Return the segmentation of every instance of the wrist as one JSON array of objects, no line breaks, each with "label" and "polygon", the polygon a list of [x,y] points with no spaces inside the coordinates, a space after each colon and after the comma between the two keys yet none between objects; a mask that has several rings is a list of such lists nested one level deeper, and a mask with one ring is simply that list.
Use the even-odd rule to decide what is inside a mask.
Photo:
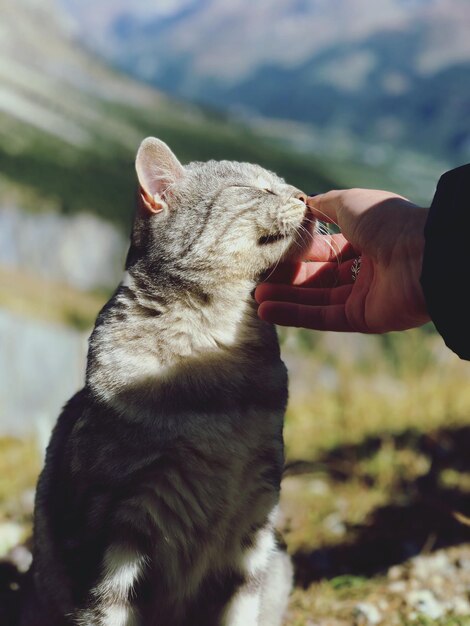
[{"label": "wrist", "polygon": [[413,322],[413,326],[420,326],[430,321],[430,316],[428,312],[422,286],[420,281],[423,262],[425,243],[424,231],[429,211],[427,208],[415,207],[410,213],[407,234],[404,238],[405,249],[403,251],[403,259],[407,261],[404,270],[408,277],[407,283],[408,287],[406,295],[408,302],[407,310],[410,312],[410,322]]}]

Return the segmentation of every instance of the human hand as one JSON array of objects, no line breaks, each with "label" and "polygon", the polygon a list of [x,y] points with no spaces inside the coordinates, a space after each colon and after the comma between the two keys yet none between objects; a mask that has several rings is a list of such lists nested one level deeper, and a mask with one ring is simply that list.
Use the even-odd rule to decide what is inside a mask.
[{"label": "human hand", "polygon": [[[285,263],[270,279],[277,282],[259,284],[255,292],[259,318],[276,324],[322,330],[379,333],[409,329],[426,323],[429,319],[420,282],[420,277],[424,245],[424,227],[429,210],[418,207],[402,197],[385,191],[358,189],[350,189],[309,197],[307,203],[313,216],[320,220],[337,223],[342,233],[331,235],[315,234],[305,263]],[[353,265],[360,256],[360,270],[353,279]]]}]

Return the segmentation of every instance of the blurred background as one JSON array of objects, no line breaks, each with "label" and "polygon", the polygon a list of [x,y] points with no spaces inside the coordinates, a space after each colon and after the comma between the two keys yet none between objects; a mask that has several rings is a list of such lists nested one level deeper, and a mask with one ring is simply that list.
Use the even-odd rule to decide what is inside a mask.
[{"label": "blurred background", "polygon": [[[120,279],[134,207],[134,154],[143,137],[153,134],[167,142],[182,160],[233,159],[261,163],[309,193],[347,186],[385,188],[405,195],[418,204],[429,206],[440,173],[470,160],[470,3],[466,0],[177,0],[100,0],[0,0],[0,560],[0,616],[7,612],[29,561],[31,518],[35,484],[50,431],[64,402],[82,386],[88,338],[95,316]],[[470,624],[470,364],[459,361],[430,325],[416,331],[370,337],[280,330],[283,355],[290,372],[290,400],[286,425],[287,469],[283,485],[281,530],[296,567],[296,583],[286,623],[295,626]]]}]

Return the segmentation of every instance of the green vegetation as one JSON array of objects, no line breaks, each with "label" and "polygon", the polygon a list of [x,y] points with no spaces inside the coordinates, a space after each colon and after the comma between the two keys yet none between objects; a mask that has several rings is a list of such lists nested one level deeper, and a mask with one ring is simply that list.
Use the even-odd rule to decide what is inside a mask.
[{"label": "green vegetation", "polygon": [[[134,156],[140,140],[149,135],[157,136],[169,144],[183,163],[193,160],[224,159],[240,160],[258,163],[285,177],[290,183],[306,190],[325,190],[334,186],[334,178],[327,174],[319,161],[311,157],[303,158],[294,152],[258,135],[242,125],[196,109],[190,113],[179,105],[160,105],[156,111],[96,101],[96,110],[101,117],[112,119],[117,128],[115,136],[98,128],[90,129],[93,139],[92,143],[77,147],[0,113],[0,171],[10,184],[15,182],[23,191],[22,204],[34,211],[51,205],[66,214],[87,210],[113,222],[128,232],[133,214],[135,190]],[[130,139],[124,144],[119,134],[119,127],[130,128]],[[29,190],[29,197],[23,190]]]}]

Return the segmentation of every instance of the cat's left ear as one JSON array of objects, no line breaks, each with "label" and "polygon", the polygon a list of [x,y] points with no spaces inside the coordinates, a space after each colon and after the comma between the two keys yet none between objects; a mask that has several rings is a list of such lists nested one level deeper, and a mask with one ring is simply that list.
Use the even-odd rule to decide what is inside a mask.
[{"label": "cat's left ear", "polygon": [[184,168],[169,147],[162,141],[153,137],[149,137],[143,140],[138,150],[135,163],[140,189],[140,197],[143,207],[152,213],[157,213],[163,210],[166,206],[165,196],[169,187],[184,176]]}]

